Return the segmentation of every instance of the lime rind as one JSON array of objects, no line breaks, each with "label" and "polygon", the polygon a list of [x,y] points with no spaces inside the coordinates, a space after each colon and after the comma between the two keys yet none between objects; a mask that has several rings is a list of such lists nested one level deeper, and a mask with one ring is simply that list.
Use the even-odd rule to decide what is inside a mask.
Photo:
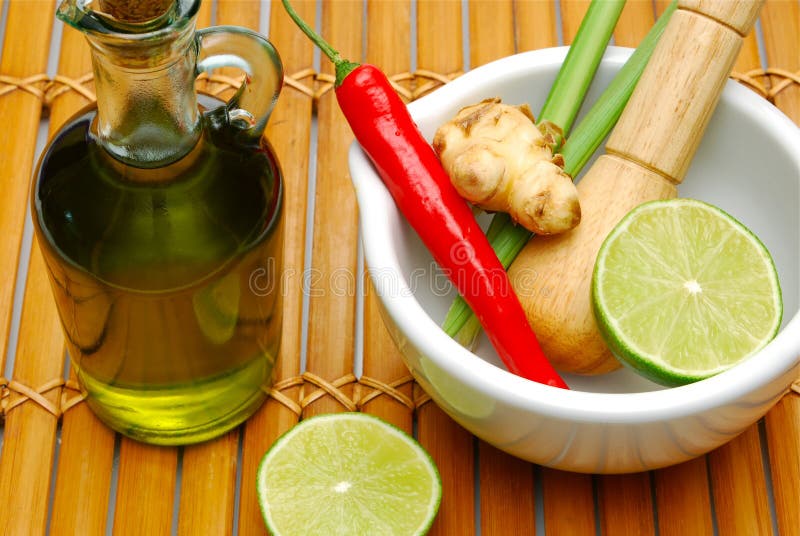
[{"label": "lime rind", "polygon": [[764,244],[748,229],[734,218],[717,207],[691,198],[643,203],[623,218],[605,240],[598,253],[592,280],[592,306],[600,332],[611,350],[620,360],[651,380],[666,385],[680,385],[703,379],[723,371],[762,349],[779,332],[782,316],[781,292],[775,266]]},{"label": "lime rind", "polygon": [[274,535],[295,535],[426,534],[435,518],[441,499],[441,480],[432,458],[413,438],[398,428],[376,417],[361,413],[336,413],[317,416],[302,421],[276,440],[264,456],[258,468],[256,481],[259,503],[267,528]]}]

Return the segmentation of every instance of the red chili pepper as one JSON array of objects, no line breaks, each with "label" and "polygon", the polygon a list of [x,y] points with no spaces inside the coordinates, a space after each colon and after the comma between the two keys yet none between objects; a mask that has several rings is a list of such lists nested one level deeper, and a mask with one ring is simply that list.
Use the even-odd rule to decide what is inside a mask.
[{"label": "red chili pepper", "polygon": [[466,202],[459,196],[430,145],[420,133],[405,105],[382,72],[372,65],[360,65],[346,61],[299,18],[287,1],[282,1],[291,17],[336,65],[336,94],[338,103],[357,140],[374,165],[402,213],[477,316],[499,356],[511,372],[534,381],[563,388],[567,386],[544,356],[506,273]]}]

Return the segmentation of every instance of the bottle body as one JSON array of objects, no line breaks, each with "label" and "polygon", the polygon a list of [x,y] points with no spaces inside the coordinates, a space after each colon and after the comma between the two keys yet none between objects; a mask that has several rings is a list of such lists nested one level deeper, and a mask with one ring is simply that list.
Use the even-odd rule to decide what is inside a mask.
[{"label": "bottle body", "polygon": [[220,435],[250,416],[266,398],[279,345],[281,326],[280,284],[282,181],[278,163],[266,142],[242,143],[214,126],[208,116],[202,116],[203,131],[195,147],[185,157],[162,167],[139,168],[116,159],[98,143],[96,110],[88,109],[64,126],[43,153],[35,178],[32,200],[34,226],[48,270],[67,342],[71,363],[93,411],[112,428],[137,439],[158,444],[188,444]]}]

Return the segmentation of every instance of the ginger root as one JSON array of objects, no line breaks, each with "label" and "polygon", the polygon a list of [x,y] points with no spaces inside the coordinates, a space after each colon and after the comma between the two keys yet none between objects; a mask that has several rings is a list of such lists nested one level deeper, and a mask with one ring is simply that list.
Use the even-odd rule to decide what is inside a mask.
[{"label": "ginger root", "polygon": [[560,233],[575,227],[580,222],[580,206],[576,189],[570,176],[563,171],[563,157],[552,154],[550,137],[544,135],[536,125],[528,105],[514,106],[501,103],[500,99],[494,98],[461,109],[454,119],[440,127],[434,136],[433,147],[460,195],[483,210],[507,212],[517,222],[534,233],[545,235]]}]

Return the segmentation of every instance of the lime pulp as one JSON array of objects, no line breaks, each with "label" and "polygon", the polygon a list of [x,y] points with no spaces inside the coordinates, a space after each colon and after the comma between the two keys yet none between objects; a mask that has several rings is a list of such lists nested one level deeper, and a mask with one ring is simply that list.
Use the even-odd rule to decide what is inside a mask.
[{"label": "lime pulp", "polygon": [[782,316],[781,292],[774,263],[765,246],[745,226],[717,207],[690,198],[644,203],[623,218],[605,240],[596,260],[592,283],[592,302],[598,326],[607,343],[618,358],[652,380],[665,385],[679,385],[703,379],[724,371],[762,349],[778,332]]},{"label": "lime pulp", "polygon": [[257,494],[267,528],[274,535],[334,536],[385,535],[421,535],[427,532],[437,513],[441,497],[441,480],[431,457],[410,435],[376,417],[361,413],[336,413],[317,416],[300,422],[277,440],[262,458],[257,475]]}]

